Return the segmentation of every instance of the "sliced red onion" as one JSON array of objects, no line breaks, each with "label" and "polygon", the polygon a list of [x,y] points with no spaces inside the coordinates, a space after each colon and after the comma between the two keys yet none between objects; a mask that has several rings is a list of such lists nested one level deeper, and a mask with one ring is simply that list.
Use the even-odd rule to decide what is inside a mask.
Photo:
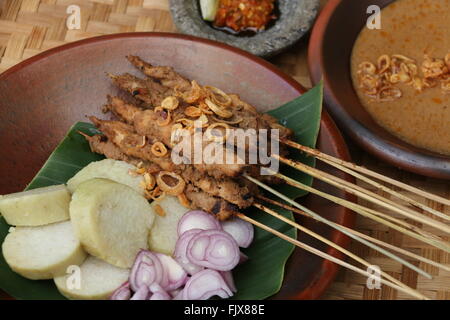
[{"label": "sliced red onion", "polygon": [[178,297],[178,295],[182,294],[183,287],[182,289],[181,287],[177,289],[169,292],[170,296],[171,294],[172,299],[177,300],[181,300],[179,299],[174,299]]},{"label": "sliced red onion", "polygon": [[175,290],[185,284],[187,280],[188,276],[186,272],[180,264],[170,256],[160,253],[156,253],[156,255],[160,261],[165,272],[167,280],[167,283],[162,283],[161,286],[167,291]]},{"label": "sliced red onion", "polygon": [[254,230],[252,224],[248,222],[238,218],[233,218],[226,221],[221,222],[223,230],[230,234],[236,241],[238,243],[239,247],[246,248],[252,243],[254,235]]},{"label": "sliced red onion", "polygon": [[190,212],[185,213],[178,223],[178,235],[181,236],[185,232],[192,229],[211,230],[221,230],[222,228],[219,221],[214,217],[212,215],[200,210],[188,211]]},{"label": "sliced red onion", "polygon": [[153,283],[149,288],[152,293],[151,298],[150,296],[149,300],[171,300],[172,298],[161,286],[156,283]]},{"label": "sliced red onion", "polygon": [[171,300],[183,300],[184,288],[180,290],[174,294],[172,294],[173,299]]},{"label": "sliced red onion", "polygon": [[218,296],[222,298],[229,298],[233,293],[227,285],[222,277],[218,272],[214,270],[207,269],[197,273],[190,278],[186,284],[185,288],[182,291],[181,297],[176,297],[185,300],[206,300],[214,296]]},{"label": "sliced red onion", "polygon": [[232,271],[221,271],[218,273],[220,273],[224,280],[227,285],[233,293],[236,293],[237,291],[232,273]]},{"label": "sliced red onion", "polygon": [[221,271],[227,271],[231,270],[239,263],[240,255],[239,247],[234,239],[226,232],[218,230],[202,230],[194,235],[189,241],[186,255],[191,263],[208,268]]},{"label": "sliced red onion", "polygon": [[164,281],[164,271],[161,263],[157,256],[151,252],[147,250],[141,250],[138,254],[135,261],[130,274],[130,279],[129,279],[132,290],[136,292],[143,286],[149,287],[152,283],[160,283]]},{"label": "sliced red onion", "polygon": [[175,249],[174,254],[175,259],[183,268],[188,274],[192,275],[204,269],[202,266],[194,265],[196,264],[191,263],[187,257],[187,248],[190,240],[198,233],[202,231],[201,229],[192,229],[185,232],[178,238]]},{"label": "sliced red onion", "polygon": [[130,300],[148,300],[150,294],[149,290],[147,286],[143,285],[137,290],[131,298]]},{"label": "sliced red onion", "polygon": [[247,255],[241,252],[240,251],[240,255],[239,264],[245,263],[249,258]]},{"label": "sliced red onion", "polygon": [[156,293],[152,294],[149,300],[172,300],[172,298],[168,293],[164,293],[158,292]]},{"label": "sliced red onion", "polygon": [[124,283],[118,288],[114,291],[110,298],[110,300],[129,300],[131,296],[131,294],[130,285],[128,281]]}]

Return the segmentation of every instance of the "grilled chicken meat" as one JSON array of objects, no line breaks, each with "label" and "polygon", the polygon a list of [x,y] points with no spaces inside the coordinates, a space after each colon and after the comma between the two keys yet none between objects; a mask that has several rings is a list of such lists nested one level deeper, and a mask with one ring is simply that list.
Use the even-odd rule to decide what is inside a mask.
[{"label": "grilled chicken meat", "polygon": [[[197,118],[188,114],[189,108],[195,107],[202,111],[203,117],[207,119],[207,124],[220,123],[230,123],[230,128],[245,129],[279,129],[281,138],[292,136],[292,131],[278,124],[277,120],[269,115],[259,114],[255,108],[242,100],[235,94],[225,94],[216,88],[199,86],[195,81],[190,81],[179,74],[170,67],[152,65],[135,56],[127,56],[128,60],[146,75],[145,80],[127,73],[119,76],[110,75],[114,84],[134,97],[141,104],[135,105],[117,97],[108,97],[108,103],[103,107],[104,112],[111,111],[120,121],[103,120],[93,117],[89,118],[104,135],[86,136],[92,151],[103,154],[109,158],[126,161],[135,165],[140,164],[149,172],[169,171],[178,174],[185,182],[184,194],[194,207],[203,209],[215,215],[221,220],[226,219],[240,210],[249,207],[253,202],[253,196],[259,191],[256,185],[244,179],[238,179],[244,173],[257,177],[259,180],[275,184],[279,180],[271,176],[261,176],[259,172],[260,165],[239,164],[235,161],[231,164],[174,164],[170,156],[172,141],[172,125],[183,119]],[[226,98],[226,109],[233,114],[221,119],[218,112],[213,110],[206,100],[219,98],[216,93]],[[236,160],[238,150],[236,145],[223,144],[224,154]],[[151,148],[157,143],[162,143],[167,152],[163,155],[156,155]],[[167,97],[176,101],[176,107],[167,109],[159,108]],[[166,120],[170,124],[159,125],[160,120]],[[248,143],[244,147],[246,152],[250,149]],[[211,141],[200,141],[204,146]],[[284,154],[284,150],[279,151]]]},{"label": "grilled chicken meat", "polygon": [[[111,97],[108,105],[103,109],[109,109],[118,117],[127,123],[134,126],[135,130],[139,135],[158,140],[168,146],[172,145],[171,140],[172,130],[172,126],[160,126],[154,125],[159,118],[158,114],[149,109],[143,110],[117,97]],[[233,149],[224,147],[223,148],[223,159],[222,163],[225,163],[225,159],[232,159],[234,160],[232,164],[218,164],[214,163],[210,164],[202,163],[196,163],[192,165],[201,172],[206,173],[217,178],[222,178],[223,176],[236,177],[243,173],[249,166],[245,164],[239,164],[236,158],[238,156]],[[203,144],[205,146],[211,142],[204,139]]]},{"label": "grilled chicken meat", "polygon": [[[200,208],[213,214],[220,220],[225,220],[234,214],[238,213],[239,207],[244,208],[249,206],[253,201],[252,195],[257,193],[254,185],[247,185],[241,186],[236,182],[211,180],[211,177],[206,177],[190,172],[182,172],[182,176],[189,184],[184,192],[187,198],[191,203],[191,208]],[[126,155],[114,144],[107,140],[106,136],[96,135],[91,137],[83,134],[89,142],[92,152],[103,154],[108,158],[125,161],[138,166],[140,162],[147,172],[158,172],[162,169],[156,164]],[[197,182],[199,182],[199,187],[196,187]],[[244,202],[238,201],[234,200],[244,200]],[[239,204],[232,204],[235,202]]]},{"label": "grilled chicken meat", "polygon": [[199,208],[212,214],[216,216],[220,220],[226,220],[230,217],[239,212],[239,208],[233,204],[230,203],[221,198],[217,197],[213,197],[206,193],[191,185],[188,185],[185,191],[187,198],[192,201],[193,206]]},{"label": "grilled chicken meat", "polygon": [[213,196],[220,197],[234,204],[240,208],[245,208],[251,205],[253,201],[252,195],[247,186],[241,186],[235,181],[229,178],[216,179],[195,169],[193,166],[177,165],[172,162],[169,157],[159,157],[154,155],[151,151],[149,145],[140,146],[135,143],[142,143],[142,137],[136,134],[132,131],[131,127],[118,121],[114,121],[100,120],[91,116],[91,121],[98,127],[113,144],[101,143],[92,137],[90,143],[92,151],[104,154],[108,157],[113,159],[126,161],[137,158],[142,159],[150,163],[158,166],[165,171],[175,172],[181,175],[185,181],[192,184],[207,193]]},{"label": "grilled chicken meat", "polygon": [[159,106],[164,98],[174,94],[174,91],[171,89],[163,86],[157,82],[150,79],[141,79],[132,75],[127,73],[127,74],[116,76],[109,74],[110,77],[115,85],[127,92],[144,103],[144,106],[149,107],[154,107]]},{"label": "grilled chicken meat", "polygon": [[[127,56],[129,61],[151,79],[143,80],[133,76],[131,79],[129,74],[118,76],[113,76],[114,83],[120,88],[131,93],[137,98],[145,102],[149,100],[152,96],[161,94],[165,97],[179,93],[187,94],[194,89],[189,81],[177,73],[170,67],[161,66],[157,67],[151,65],[145,62],[138,57],[134,56]],[[256,130],[263,129],[280,129],[280,137],[288,137],[292,135],[291,130],[278,124],[278,120],[267,114],[261,114],[257,112],[256,108],[245,102],[240,99],[239,95],[235,94],[227,94],[231,99],[231,107],[236,118],[241,118],[244,120],[236,126],[243,129],[251,128]],[[146,85],[146,81],[154,82],[159,81],[161,85],[168,89],[162,94],[160,90],[152,90],[151,86]]]},{"label": "grilled chicken meat", "polygon": [[150,78],[159,80],[162,85],[169,88],[178,90],[182,92],[187,91],[191,89],[191,82],[183,77],[175,71],[172,67],[164,66],[153,66],[136,56],[131,55],[126,57],[132,64]]}]

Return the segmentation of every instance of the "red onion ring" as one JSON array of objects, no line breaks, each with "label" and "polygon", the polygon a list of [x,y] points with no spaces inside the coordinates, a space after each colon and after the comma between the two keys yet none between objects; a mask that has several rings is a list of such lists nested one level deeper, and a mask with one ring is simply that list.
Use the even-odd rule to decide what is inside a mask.
[{"label": "red onion ring", "polygon": [[143,285],[137,290],[131,298],[130,300],[148,300],[150,294],[149,290],[147,286]]},{"label": "red onion ring", "polygon": [[192,275],[204,269],[203,267],[194,264],[190,262],[190,261],[187,257],[187,248],[190,240],[198,233],[202,231],[201,229],[192,229],[183,233],[178,239],[175,248],[174,252],[174,256],[175,260],[179,263],[188,274]]},{"label": "red onion ring", "polygon": [[152,283],[160,283],[164,281],[164,271],[161,263],[157,256],[151,252],[147,250],[141,250],[138,254],[136,259],[131,270],[129,281],[131,286],[132,290],[136,292],[143,286],[149,287]]},{"label": "red onion ring", "polygon": [[175,299],[176,297],[182,293],[183,288],[180,287],[180,288],[174,290],[169,292],[169,293],[171,296],[173,300],[181,300],[179,299]]},{"label": "red onion ring", "polygon": [[224,280],[227,285],[233,293],[235,293],[237,292],[237,288],[236,288],[233,276],[231,271],[221,271],[218,273],[220,273]]},{"label": "red onion ring", "polygon": [[252,243],[254,235],[254,230],[252,225],[248,222],[238,218],[233,218],[228,220],[221,223],[223,230],[231,235],[235,239],[239,246],[239,247],[246,248]]},{"label": "red onion ring", "polygon": [[219,221],[210,214],[200,210],[193,210],[185,213],[178,223],[178,235],[181,236],[185,232],[192,229],[213,230],[221,230],[222,228]]},{"label": "red onion ring", "polygon": [[206,300],[214,296],[218,296],[222,298],[229,298],[232,294],[231,290],[227,285],[222,277],[218,272],[214,270],[207,269],[197,273],[190,278],[186,284],[185,288],[183,289],[180,297],[178,296],[173,299],[177,299],[188,300]]},{"label": "red onion ring", "polygon": [[186,255],[190,262],[196,265],[220,271],[227,271],[231,270],[239,263],[240,257],[240,253],[238,245],[234,239],[226,232],[218,230],[202,230],[194,235],[189,241]]},{"label": "red onion ring", "polygon": [[130,284],[127,280],[126,282],[122,284],[119,288],[116,289],[110,297],[110,300],[129,300],[131,296]]},{"label": "red onion ring", "polygon": [[180,287],[186,283],[188,276],[186,272],[180,264],[170,256],[160,253],[156,253],[156,255],[160,261],[162,265],[163,269],[167,276],[167,283],[164,285],[160,285],[167,291],[171,291],[176,289]]},{"label": "red onion ring", "polygon": [[159,285],[156,282],[149,287],[150,291],[152,294],[149,300],[170,300],[172,299],[170,295]]}]

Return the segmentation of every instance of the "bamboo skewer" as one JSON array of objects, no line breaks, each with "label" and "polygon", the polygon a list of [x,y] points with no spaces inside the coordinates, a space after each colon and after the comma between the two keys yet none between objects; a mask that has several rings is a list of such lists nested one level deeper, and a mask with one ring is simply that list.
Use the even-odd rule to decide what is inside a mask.
[{"label": "bamboo skewer", "polygon": [[349,232],[343,228],[338,224],[328,220],[307,208],[294,201],[277,191],[254,178],[244,174],[243,176],[249,180],[253,182],[259,186],[291,204],[300,209],[305,211],[318,220],[339,231],[359,242],[399,262],[420,274],[430,279],[433,277],[430,274],[417,267],[405,260],[378,246],[353,234]]},{"label": "bamboo skewer", "polygon": [[379,190],[386,192],[416,207],[443,219],[450,221],[450,216],[434,209],[409,197],[398,192],[386,186],[367,177],[341,165],[325,159],[319,159],[322,161],[341,170],[342,171],[347,173],[362,181],[363,181],[375,187]]},{"label": "bamboo skewer", "polygon": [[[374,264],[369,264],[369,262],[354,254],[348,250],[327,239],[307,228],[298,224],[295,222],[281,215],[273,210],[258,203],[254,203],[253,206],[292,226],[299,230],[332,247],[365,266],[369,268]],[[409,290],[414,290],[405,284],[381,270],[381,275],[390,281]]]},{"label": "bamboo skewer", "polygon": [[289,177],[277,173],[274,175],[285,181],[290,185],[297,188],[313,193],[336,203],[354,211],[363,214],[363,215],[368,214],[376,216],[392,222],[407,229],[408,230],[413,231],[420,235],[427,238],[437,240],[435,241],[444,242],[441,238],[429,232],[423,230],[418,227],[407,222],[375,210],[347,200],[334,196],[328,194],[306,185],[295,180]]},{"label": "bamboo skewer", "polygon": [[[335,196],[333,196],[303,184],[293,179],[277,173],[276,176],[282,179],[292,186],[299,188],[318,195],[354,211],[362,215],[410,236],[421,241],[450,253],[450,245],[434,235],[428,235],[423,231],[414,226],[409,227],[410,225],[397,219],[361,206],[350,201],[345,200]],[[400,226],[387,220],[402,222],[402,224],[406,224],[406,228]],[[420,234],[412,231],[416,229],[420,230]],[[283,195],[283,200],[290,199]],[[295,201],[295,206],[299,205]]]},{"label": "bamboo skewer", "polygon": [[[341,225],[341,226],[354,234],[359,236],[367,240],[387,248],[414,259],[436,267],[440,269],[445,270],[450,272],[450,266],[445,265],[411,252],[367,235],[363,233]],[[259,195],[258,194],[257,198],[263,201],[293,212],[300,215],[310,218],[314,219],[315,221],[319,221],[303,211],[288,205],[266,197]]]},{"label": "bamboo skewer", "polygon": [[347,200],[334,196],[328,194],[320,191],[314,188],[308,186],[290,178],[280,174],[276,174],[274,175],[285,181],[290,185],[297,188],[313,193],[336,203],[363,215],[368,214],[377,216],[383,219],[388,220],[395,223],[400,226],[402,226],[408,230],[413,231],[422,236],[431,239],[441,242],[444,241],[437,236],[429,232],[423,230],[418,227],[407,222],[375,210]]},{"label": "bamboo skewer", "polygon": [[408,191],[426,198],[440,203],[445,205],[450,206],[450,200],[434,194],[424,191],[420,189],[390,178],[366,168],[344,160],[334,157],[319,151],[299,144],[290,140],[286,139],[280,139],[281,142],[293,148],[297,149],[315,157],[320,160],[324,159],[336,164],[340,164],[340,165],[353,170],[367,175],[390,184]]},{"label": "bamboo skewer", "polygon": [[276,155],[274,157],[294,168],[301,171],[341,189],[347,192],[396,212],[402,215],[422,223],[433,227],[447,233],[450,233],[450,226],[422,215],[417,212],[396,203],[381,196],[342,179],[301,163]]},{"label": "bamboo skewer", "polygon": [[[320,257],[321,257],[360,274],[366,277],[373,277],[370,273],[354,266],[348,263],[312,247],[288,236],[257,221],[249,217],[242,214],[237,214],[237,217],[254,225],[266,231],[271,233],[280,238],[291,243],[292,244]],[[380,277],[380,282],[394,289],[408,294],[416,298],[424,300],[428,300],[430,299],[415,291],[409,290],[405,288],[392,283]]]}]

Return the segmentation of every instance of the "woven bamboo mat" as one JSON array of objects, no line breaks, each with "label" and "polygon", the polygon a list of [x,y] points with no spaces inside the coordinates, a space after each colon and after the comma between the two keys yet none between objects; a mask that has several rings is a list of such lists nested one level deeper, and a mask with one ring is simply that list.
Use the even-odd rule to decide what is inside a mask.
[{"label": "woven bamboo mat", "polygon": [[[163,31],[172,32],[176,31],[168,9],[168,0],[0,0],[0,72],[42,51],[69,42],[99,35],[122,32],[147,31]],[[417,265],[435,276],[433,280],[429,280],[363,246],[353,243],[351,250],[414,288],[418,289],[432,299],[450,299],[450,273],[421,263]],[[366,278],[353,273],[342,270],[323,298],[330,299],[409,299],[407,296],[384,287],[380,290],[369,290],[366,286]],[[399,234],[367,219],[359,219],[357,225],[358,230],[450,266],[450,254],[435,249]],[[448,182],[434,180],[403,172],[373,159],[350,144],[355,161],[391,177],[445,197],[450,197],[450,186]],[[310,86],[306,60],[306,40],[304,40],[289,51],[271,60],[275,64],[306,87]],[[73,3],[81,7],[81,30],[66,30],[66,8]],[[445,208],[434,202],[426,201],[429,206],[450,214],[450,207]],[[419,197],[414,197],[418,200],[424,200]],[[322,5],[327,1],[322,0]]]}]

